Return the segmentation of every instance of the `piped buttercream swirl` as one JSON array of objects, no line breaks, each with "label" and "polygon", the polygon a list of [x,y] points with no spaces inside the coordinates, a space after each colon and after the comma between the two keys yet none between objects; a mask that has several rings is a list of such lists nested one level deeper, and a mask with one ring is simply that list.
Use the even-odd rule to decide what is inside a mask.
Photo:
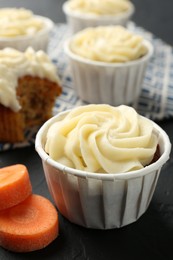
[{"label": "piped buttercream swirl", "polygon": [[72,52],[84,58],[95,61],[113,63],[119,63],[135,60],[146,54],[147,50],[144,44],[144,38],[131,32],[127,29],[121,26],[101,26],[96,28],[88,28],[81,31],[75,35],[72,39],[70,43],[70,48]]},{"label": "piped buttercream swirl", "polygon": [[31,10],[29,10],[22,8],[1,8],[0,11],[0,37],[11,38],[17,37],[20,36],[33,35],[44,28],[44,24],[43,21],[33,14]]},{"label": "piped buttercream swirl", "polygon": [[68,1],[68,6],[69,10],[74,11],[79,13],[95,15],[97,16],[102,15],[116,15],[126,11],[129,10],[129,1],[125,0],[72,0]]},{"label": "piped buttercream swirl", "polygon": [[157,137],[153,130],[153,124],[150,120],[139,115],[133,108],[123,105],[116,107],[102,104],[100,105],[90,105],[78,107],[72,110],[61,120],[51,125],[48,131],[45,146],[45,150],[51,158],[66,166],[80,170],[98,173],[122,173],[140,169],[149,164],[152,160],[157,147]]}]

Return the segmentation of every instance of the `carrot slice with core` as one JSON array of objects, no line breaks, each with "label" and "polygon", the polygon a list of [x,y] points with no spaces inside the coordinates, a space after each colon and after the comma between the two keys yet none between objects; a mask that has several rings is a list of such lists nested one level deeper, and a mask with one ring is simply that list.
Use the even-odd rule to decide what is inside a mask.
[{"label": "carrot slice with core", "polygon": [[2,210],[13,206],[16,205],[26,199],[32,192],[32,188],[27,168],[24,165],[20,164],[10,166],[6,167],[0,169],[0,210]]},{"label": "carrot slice with core", "polygon": [[11,208],[4,210],[0,212],[0,246],[1,246],[11,251],[18,252],[28,252],[38,250],[43,248],[49,244],[57,237],[59,232],[58,213],[56,209],[51,202],[47,199],[39,195],[31,194],[26,200],[15,206]]}]

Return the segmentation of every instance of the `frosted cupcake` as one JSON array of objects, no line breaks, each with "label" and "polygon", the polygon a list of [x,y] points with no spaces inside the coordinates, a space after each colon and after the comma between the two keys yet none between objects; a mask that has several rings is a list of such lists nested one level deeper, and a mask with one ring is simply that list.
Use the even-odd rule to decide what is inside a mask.
[{"label": "frosted cupcake", "polygon": [[56,98],[61,94],[62,90],[56,67],[52,62],[46,53],[41,50],[35,51],[30,46],[25,52],[21,52],[15,49],[7,48],[0,50],[0,142],[15,143],[26,141],[26,133],[31,131],[31,128],[38,128],[45,121],[52,116],[53,108],[54,107]]},{"label": "frosted cupcake", "polygon": [[160,127],[150,120],[141,116],[132,108],[124,105],[116,107],[112,107],[108,105],[103,104],[101,105],[89,105],[76,108],[59,114],[48,121],[41,128],[36,137],[36,149],[42,160],[45,174],[48,186],[58,208],[62,214],[72,222],[90,228],[109,229],[124,226],[137,220],[146,210],[150,202],[156,186],[161,167],[168,160],[171,146],[168,136]]},{"label": "frosted cupcake", "polygon": [[65,46],[65,50],[70,62],[74,84],[74,88],[77,94],[81,99],[90,103],[107,103],[111,105],[130,104],[134,104],[138,99],[147,64],[153,52],[152,44],[141,37],[121,26],[99,26],[101,27],[88,28],[81,31],[72,36]]},{"label": "frosted cupcake", "polygon": [[73,33],[77,33],[76,32],[88,27],[93,27],[103,25],[111,25],[109,24],[117,25],[121,25],[125,26],[132,16],[135,10],[134,6],[130,1],[126,0],[100,0],[102,1],[96,0],[70,0],[65,2],[63,6],[63,10],[66,16],[69,25]]},{"label": "frosted cupcake", "polygon": [[9,47],[15,48],[21,51],[23,51],[29,46],[33,47],[36,51],[37,50],[41,49],[45,51],[47,48],[49,38],[49,34],[53,26],[53,22],[49,19],[45,17],[35,15],[32,11],[27,9],[21,8],[1,8],[0,11],[0,48]]}]

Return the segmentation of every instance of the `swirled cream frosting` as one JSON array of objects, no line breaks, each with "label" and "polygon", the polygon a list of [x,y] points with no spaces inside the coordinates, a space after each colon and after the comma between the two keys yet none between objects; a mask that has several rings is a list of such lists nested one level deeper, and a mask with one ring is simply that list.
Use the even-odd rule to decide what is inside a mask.
[{"label": "swirled cream frosting", "polygon": [[122,173],[140,169],[149,164],[152,160],[156,150],[157,144],[157,138],[153,130],[153,122],[139,115],[133,108],[123,105],[117,107],[113,107],[109,105],[102,104],[94,105],[89,105],[78,107],[72,110],[62,119],[51,125],[47,133],[47,137],[45,146],[45,150],[51,158],[66,166],[80,170],[97,173]]},{"label": "swirled cream frosting", "polygon": [[32,12],[32,11],[22,8],[1,8],[0,11],[0,37],[11,38],[19,36],[33,35],[37,32],[43,29],[44,25],[43,21],[35,16]]},{"label": "swirled cream frosting", "polygon": [[94,28],[88,28],[81,31],[75,35],[72,39],[70,43],[70,50],[81,57],[91,60],[112,63],[126,62],[138,59],[139,58],[147,53],[147,49],[144,45],[143,39],[142,37],[131,32],[127,29],[121,26],[101,26]]},{"label": "swirled cream frosting", "polygon": [[14,111],[18,111],[21,108],[16,94],[16,90],[18,83],[18,79],[23,76],[28,75],[33,76],[37,76],[41,78],[45,78],[50,80],[50,81],[59,83],[59,79],[57,73],[56,68],[51,61],[46,53],[40,50],[36,52],[30,46],[25,52],[21,52],[11,48],[6,48],[0,51],[0,104],[10,108]]},{"label": "swirled cream frosting", "polygon": [[125,0],[71,0],[69,1],[68,2],[68,6],[69,10],[84,14],[88,14],[100,16],[98,15],[116,15],[125,12],[130,9],[130,5],[129,1]]}]

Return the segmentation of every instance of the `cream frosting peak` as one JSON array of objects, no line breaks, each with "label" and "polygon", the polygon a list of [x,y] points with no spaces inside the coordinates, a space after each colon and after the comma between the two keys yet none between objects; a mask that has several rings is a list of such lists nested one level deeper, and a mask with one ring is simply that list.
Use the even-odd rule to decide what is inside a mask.
[{"label": "cream frosting peak", "polygon": [[69,1],[68,2],[68,8],[73,11],[80,13],[86,14],[97,15],[116,15],[120,13],[128,11],[130,6],[129,1],[123,0],[71,0]]},{"label": "cream frosting peak", "polygon": [[43,29],[44,25],[43,21],[34,15],[31,10],[29,10],[22,8],[1,8],[0,11],[0,37],[11,38],[18,36],[32,35],[39,31]]},{"label": "cream frosting peak", "polygon": [[16,90],[18,83],[18,79],[23,76],[28,75],[33,76],[37,76],[41,78],[45,78],[51,80],[49,81],[55,82],[59,84],[59,79],[57,73],[56,68],[51,61],[46,53],[41,50],[36,52],[30,46],[25,52],[21,52],[17,50],[10,48],[6,48],[0,51],[0,104],[10,108],[14,111],[18,111],[20,109],[20,105],[16,95]]},{"label": "cream frosting peak", "polygon": [[62,120],[58,121],[51,126],[48,131],[46,140],[45,151],[49,154],[51,158],[69,167],[90,172],[113,173],[122,173],[140,169],[149,164],[153,158],[157,145],[157,138],[153,130],[153,125],[151,121],[139,115],[133,108],[122,105],[118,107],[110,107],[112,106],[101,104],[103,105],[91,105],[78,107],[70,111]]},{"label": "cream frosting peak", "polygon": [[144,45],[142,37],[131,32],[127,29],[121,26],[101,26],[94,28],[88,28],[81,31],[75,35],[72,39],[70,43],[70,47],[71,51],[80,56],[91,60],[111,63],[120,62],[125,62],[137,59],[146,54],[147,50]]}]

